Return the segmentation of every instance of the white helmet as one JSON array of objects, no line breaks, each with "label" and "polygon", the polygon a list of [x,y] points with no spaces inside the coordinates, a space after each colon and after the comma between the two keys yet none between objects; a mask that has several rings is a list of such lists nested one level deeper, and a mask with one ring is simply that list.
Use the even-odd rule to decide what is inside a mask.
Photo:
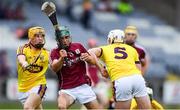
[{"label": "white helmet", "polygon": [[124,38],[125,36],[124,31],[123,31],[119,29],[113,29],[115,30],[111,30],[108,35],[108,39],[107,40],[109,44],[118,43],[123,43],[124,42]]}]

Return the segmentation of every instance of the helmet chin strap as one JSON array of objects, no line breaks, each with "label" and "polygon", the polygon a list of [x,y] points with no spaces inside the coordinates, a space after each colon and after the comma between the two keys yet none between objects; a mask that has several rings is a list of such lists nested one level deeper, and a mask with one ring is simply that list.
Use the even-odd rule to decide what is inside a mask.
[{"label": "helmet chin strap", "polygon": [[30,42],[30,46],[31,44],[34,48],[39,49],[43,48],[43,47],[45,43],[41,44],[35,44],[35,45]]}]

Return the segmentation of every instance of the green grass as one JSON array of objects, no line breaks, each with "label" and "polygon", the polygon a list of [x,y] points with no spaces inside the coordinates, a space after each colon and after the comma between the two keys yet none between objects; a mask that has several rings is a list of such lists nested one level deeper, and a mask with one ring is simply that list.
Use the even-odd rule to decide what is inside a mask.
[{"label": "green grass", "polygon": [[13,101],[8,101],[10,102],[1,102],[0,105],[0,109],[22,109],[21,104],[21,102],[20,104],[17,100],[17,102]]},{"label": "green grass", "polygon": [[[18,101],[9,101],[7,102],[0,102],[0,109],[22,109],[22,106],[20,102]],[[43,108],[44,110],[49,109],[58,109],[57,106],[57,102],[43,102]],[[79,109],[80,107],[80,105],[76,103],[72,105],[71,108],[72,110],[72,108],[75,109]]]},{"label": "green grass", "polygon": [[[18,101],[8,101],[6,102],[0,102],[0,109],[22,109],[22,106],[20,102]],[[55,110],[59,109],[57,107],[57,102],[53,101],[55,102],[43,102],[43,106],[44,110],[53,109],[57,109]],[[180,109],[180,105],[165,105],[165,109]],[[72,109],[80,109],[80,104],[76,103],[72,105],[71,108]]]}]

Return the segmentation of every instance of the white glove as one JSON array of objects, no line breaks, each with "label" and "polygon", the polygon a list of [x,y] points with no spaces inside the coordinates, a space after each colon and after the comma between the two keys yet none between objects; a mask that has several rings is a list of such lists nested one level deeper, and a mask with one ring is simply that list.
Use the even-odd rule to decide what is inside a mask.
[{"label": "white glove", "polygon": [[153,95],[153,90],[151,88],[147,87],[146,86],[147,92],[148,94]]},{"label": "white glove", "polygon": [[26,68],[29,64],[25,61],[22,65],[23,69],[27,69]]}]

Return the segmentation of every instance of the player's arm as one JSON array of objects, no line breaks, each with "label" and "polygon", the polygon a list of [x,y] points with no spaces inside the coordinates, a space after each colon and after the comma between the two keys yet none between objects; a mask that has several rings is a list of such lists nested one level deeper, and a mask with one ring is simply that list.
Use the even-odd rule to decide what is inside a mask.
[{"label": "player's arm", "polygon": [[145,58],[142,60],[141,61],[142,65],[141,69],[142,75],[144,75],[148,68],[150,63],[150,59],[149,55],[146,54]]},{"label": "player's arm", "polygon": [[136,67],[140,70],[141,70],[141,64],[140,63],[136,63]]},{"label": "player's arm", "polygon": [[136,50],[134,49],[133,48],[134,52],[134,54],[135,58],[134,56],[135,60],[134,58],[136,66],[141,72],[141,62],[140,62],[138,54]]},{"label": "player's arm", "polygon": [[63,49],[62,48],[59,52],[60,56],[58,59],[54,59],[51,63],[50,65],[51,69],[55,72],[57,72],[62,68],[64,59],[65,59],[66,56],[67,58],[67,52]]},{"label": "player's arm", "polygon": [[91,48],[93,49],[89,49],[88,52],[93,56],[95,60],[95,64],[98,68],[99,69],[102,76],[106,78],[110,77],[108,75],[108,74],[107,70],[105,66],[106,65],[104,65],[97,59],[101,56],[102,50],[101,48]]},{"label": "player's arm", "polygon": [[108,72],[105,65],[104,65],[99,61],[97,61],[96,65],[100,71],[101,75],[106,78],[109,78]]},{"label": "player's arm", "polygon": [[23,66],[21,67],[25,68],[29,65],[27,61],[26,60],[26,56],[22,54],[21,54],[17,56],[18,62]]},{"label": "player's arm", "polygon": [[81,53],[81,57],[80,55],[81,60],[86,61],[86,62],[94,65],[95,64],[96,64],[95,58],[91,55],[93,54],[89,54],[88,52],[84,53]]},{"label": "player's arm", "polygon": [[102,53],[102,49],[100,48],[91,48],[93,49],[89,49],[88,52],[93,55],[93,53],[96,57],[100,58],[100,57]]},{"label": "player's arm", "polygon": [[21,48],[20,46],[17,50],[17,59],[18,61],[24,69],[29,65],[27,61],[26,62],[26,57],[24,53],[23,54],[24,47],[22,46]]}]

